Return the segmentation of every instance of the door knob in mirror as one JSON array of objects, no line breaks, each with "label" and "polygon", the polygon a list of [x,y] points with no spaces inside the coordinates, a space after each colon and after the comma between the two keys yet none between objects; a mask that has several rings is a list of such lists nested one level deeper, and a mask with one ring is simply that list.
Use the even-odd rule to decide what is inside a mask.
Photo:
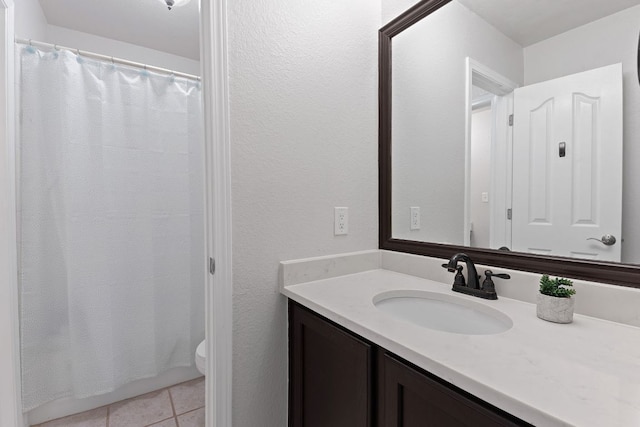
[{"label": "door knob in mirror", "polygon": [[616,242],[616,237],[610,234],[604,234],[601,239],[595,238],[587,238],[587,240],[594,240],[598,241],[607,246],[611,246],[615,244]]}]

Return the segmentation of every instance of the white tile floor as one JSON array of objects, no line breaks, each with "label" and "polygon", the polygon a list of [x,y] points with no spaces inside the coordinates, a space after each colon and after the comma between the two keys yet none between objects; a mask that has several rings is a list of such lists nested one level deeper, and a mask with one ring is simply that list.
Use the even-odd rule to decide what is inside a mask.
[{"label": "white tile floor", "polygon": [[205,403],[204,376],[194,380],[176,385],[89,411],[37,425],[32,427],[145,427],[149,426],[158,427],[205,427]]}]

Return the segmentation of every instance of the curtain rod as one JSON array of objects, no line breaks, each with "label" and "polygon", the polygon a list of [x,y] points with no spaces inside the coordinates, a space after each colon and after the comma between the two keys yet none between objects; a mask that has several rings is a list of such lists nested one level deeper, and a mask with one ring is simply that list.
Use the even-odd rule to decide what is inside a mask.
[{"label": "curtain rod", "polygon": [[36,41],[29,39],[15,38],[16,43],[47,49],[62,50],[72,51],[78,55],[111,62],[137,68],[141,68],[150,71],[166,74],[170,74],[187,79],[199,81],[202,79],[199,76],[175,71],[159,67],[152,66],[115,57],[63,46],[44,42]]}]

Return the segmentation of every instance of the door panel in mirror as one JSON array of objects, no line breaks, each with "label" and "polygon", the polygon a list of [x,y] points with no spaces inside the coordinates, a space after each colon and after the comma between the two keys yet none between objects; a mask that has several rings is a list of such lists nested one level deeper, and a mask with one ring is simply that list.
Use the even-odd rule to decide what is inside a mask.
[{"label": "door panel in mirror", "polygon": [[620,244],[608,246],[586,239],[607,234],[620,235],[622,207],[622,65],[617,64],[515,89],[515,109],[513,155],[513,193],[512,250],[524,252],[620,262]]}]

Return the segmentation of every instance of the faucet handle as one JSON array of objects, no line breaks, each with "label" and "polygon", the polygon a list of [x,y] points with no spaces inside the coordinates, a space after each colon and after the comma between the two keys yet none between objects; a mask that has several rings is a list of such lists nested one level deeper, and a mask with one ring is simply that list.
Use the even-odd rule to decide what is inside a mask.
[{"label": "faucet handle", "polygon": [[466,286],[466,283],[464,275],[462,274],[463,266],[456,266],[456,274],[454,278],[454,285],[465,286]]},{"label": "faucet handle", "polygon": [[485,276],[489,279],[492,277],[495,277],[505,279],[510,279],[510,275],[505,273],[494,273],[490,270],[486,270],[485,272]]},{"label": "faucet handle", "polygon": [[485,279],[482,285],[482,290],[495,293],[495,285],[492,279],[494,277],[505,279],[510,279],[510,275],[505,273],[494,273],[490,270],[485,270]]},{"label": "faucet handle", "polygon": [[[454,285],[465,286],[466,286],[466,282],[463,273],[462,275],[463,266],[456,266],[456,274],[454,278]],[[446,263],[441,265],[444,268],[449,269],[448,263],[447,265]]]}]

